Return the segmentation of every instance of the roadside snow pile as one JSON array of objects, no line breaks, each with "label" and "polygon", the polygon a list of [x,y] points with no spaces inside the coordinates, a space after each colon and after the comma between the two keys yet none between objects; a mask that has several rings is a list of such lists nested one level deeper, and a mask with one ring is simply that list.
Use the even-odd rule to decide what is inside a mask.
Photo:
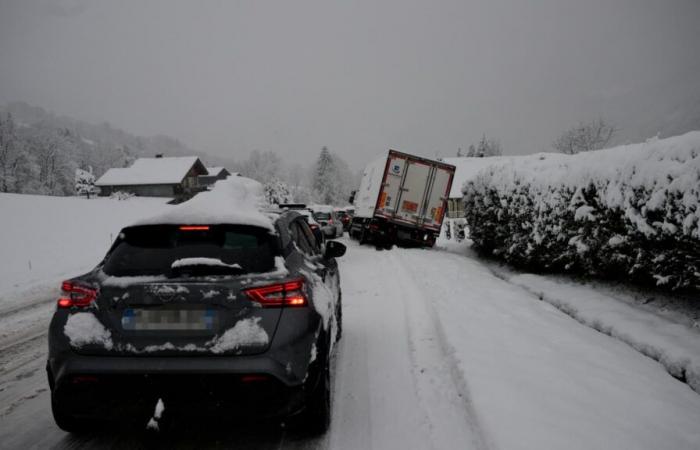
[{"label": "roadside snow pile", "polygon": [[681,136],[573,155],[553,154],[538,154],[503,162],[485,169],[463,187],[466,215],[475,248],[530,270],[562,271],[601,276],[630,278],[641,283],[652,283],[667,289],[700,290],[700,132],[691,132]]},{"label": "roadside snow pile", "polygon": [[113,343],[111,338],[111,334],[93,314],[89,312],[77,313],[70,315],[64,327],[64,333],[69,339],[71,346],[76,347],[93,344],[101,345],[108,350],[113,348]]},{"label": "roadside snow pile", "polygon": [[700,333],[692,329],[610,297],[585,285],[578,285],[572,282],[557,281],[551,278],[529,274],[510,276],[507,281],[524,288],[584,324],[626,343],[645,355],[661,363],[671,375],[688,383],[691,388],[700,394]]},{"label": "roadside snow pile", "polygon": [[174,207],[163,213],[138,221],[132,225],[173,224],[202,225],[225,224],[235,224],[256,226],[273,230],[272,219],[260,211],[267,206],[264,197],[263,186],[257,181],[243,177],[230,177],[225,180],[218,181],[212,190],[200,193],[191,199]]}]

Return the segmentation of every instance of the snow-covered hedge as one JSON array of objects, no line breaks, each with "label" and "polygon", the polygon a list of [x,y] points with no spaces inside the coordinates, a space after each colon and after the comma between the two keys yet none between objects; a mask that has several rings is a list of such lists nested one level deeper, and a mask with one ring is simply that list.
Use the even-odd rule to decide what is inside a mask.
[{"label": "snow-covered hedge", "polygon": [[540,154],[508,160],[485,169],[463,186],[466,214],[474,247],[519,266],[534,270],[573,272],[605,277],[626,278],[675,290],[700,290],[700,132],[693,132],[680,136],[574,155]]}]

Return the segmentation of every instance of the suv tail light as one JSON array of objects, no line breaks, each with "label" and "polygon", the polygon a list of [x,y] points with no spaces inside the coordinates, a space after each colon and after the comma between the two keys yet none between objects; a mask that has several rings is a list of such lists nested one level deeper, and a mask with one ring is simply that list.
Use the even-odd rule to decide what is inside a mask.
[{"label": "suv tail light", "polygon": [[293,281],[266,286],[251,288],[243,291],[251,300],[259,303],[264,307],[298,307],[305,306],[309,303],[304,292],[304,279],[299,279]]},{"label": "suv tail light", "polygon": [[62,294],[57,303],[59,308],[82,307],[86,307],[96,300],[97,296],[97,290],[89,287],[68,281],[64,281],[62,284]]}]

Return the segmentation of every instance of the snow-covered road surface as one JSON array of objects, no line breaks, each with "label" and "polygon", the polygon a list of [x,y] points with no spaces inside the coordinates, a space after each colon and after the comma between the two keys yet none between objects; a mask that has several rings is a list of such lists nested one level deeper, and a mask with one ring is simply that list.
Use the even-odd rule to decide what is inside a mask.
[{"label": "snow-covered road surface", "polygon": [[52,421],[44,369],[46,346],[44,330],[52,308],[52,292],[37,292],[25,301],[35,306],[0,314],[0,448],[173,447],[387,449],[526,449],[570,448],[700,449],[700,395],[669,375],[661,365],[617,340],[588,328],[522,289],[498,278],[476,259],[435,250],[405,250],[379,251],[344,240],[349,246],[347,255],[340,260],[344,311],[344,332],[335,365],[333,425],[324,438],[311,440],[295,437],[282,430],[220,429],[178,433],[162,432],[155,436],[112,433],[75,437],[60,431]]}]

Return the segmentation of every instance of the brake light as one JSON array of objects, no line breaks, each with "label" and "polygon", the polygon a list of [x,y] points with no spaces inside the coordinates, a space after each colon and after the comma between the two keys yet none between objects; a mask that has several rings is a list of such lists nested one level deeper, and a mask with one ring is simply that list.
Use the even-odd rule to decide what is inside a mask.
[{"label": "brake light", "polygon": [[241,376],[240,380],[244,383],[259,382],[268,381],[269,377],[265,375],[260,375],[255,374],[251,375],[247,375]]},{"label": "brake light", "polygon": [[208,226],[181,226],[178,228],[182,231],[207,231],[211,228]]},{"label": "brake light", "polygon": [[318,226],[314,224],[311,224],[310,227],[313,230],[318,229]]},{"label": "brake light", "polygon": [[68,281],[64,281],[62,284],[62,294],[57,303],[59,308],[82,307],[87,307],[96,300],[98,291],[90,287],[78,284]]},{"label": "brake light", "polygon": [[292,281],[266,286],[247,289],[243,291],[250,299],[260,304],[264,307],[297,307],[306,306],[308,303],[304,290],[304,279],[300,279]]}]

